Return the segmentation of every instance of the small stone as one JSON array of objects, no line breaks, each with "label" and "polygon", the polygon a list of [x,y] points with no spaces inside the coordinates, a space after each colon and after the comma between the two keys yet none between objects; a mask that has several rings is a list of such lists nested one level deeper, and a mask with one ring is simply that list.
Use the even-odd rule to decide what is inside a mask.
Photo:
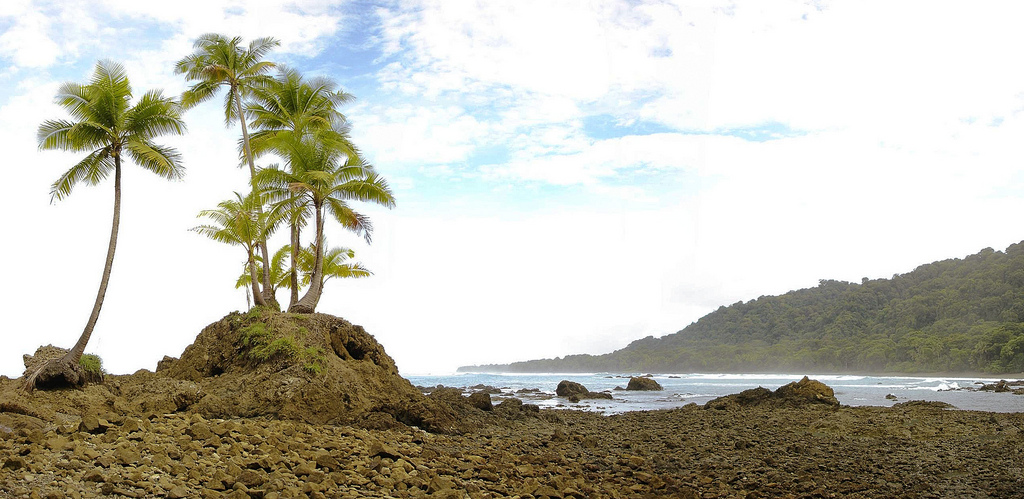
[{"label": "small stone", "polygon": [[369,451],[370,457],[374,457],[389,458],[395,461],[403,456],[399,452],[389,445],[382,443],[378,441],[374,441],[371,445]]},{"label": "small stone", "polygon": [[7,469],[16,470],[26,468],[27,464],[24,458],[16,456],[8,459],[3,465],[3,469]]},{"label": "small stone", "polygon": [[439,491],[450,490],[455,488],[454,482],[450,478],[438,475],[434,477],[428,484],[428,493],[433,494]]},{"label": "small stone", "polygon": [[88,471],[83,475],[82,480],[89,482],[105,482],[105,478],[102,473],[98,468],[94,468]]}]

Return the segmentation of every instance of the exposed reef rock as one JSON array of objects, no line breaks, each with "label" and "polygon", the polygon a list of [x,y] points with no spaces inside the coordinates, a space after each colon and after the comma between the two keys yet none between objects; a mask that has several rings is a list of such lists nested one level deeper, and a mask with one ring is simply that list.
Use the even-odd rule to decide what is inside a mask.
[{"label": "exposed reef rock", "polygon": [[664,389],[657,381],[649,377],[631,377],[625,390],[652,391],[660,391]]},{"label": "exposed reef rock", "polygon": [[583,385],[577,382],[566,380],[561,380],[556,388],[556,395],[567,398],[571,402],[575,403],[585,399],[612,399],[611,394],[602,392],[591,392]]},{"label": "exposed reef rock", "polygon": [[746,390],[739,393],[722,397],[712,400],[705,404],[705,408],[722,410],[765,405],[776,407],[797,407],[812,404],[818,404],[829,407],[836,407],[840,405],[831,388],[821,382],[804,377],[799,381],[789,383],[779,388],[774,392],[762,387]]}]

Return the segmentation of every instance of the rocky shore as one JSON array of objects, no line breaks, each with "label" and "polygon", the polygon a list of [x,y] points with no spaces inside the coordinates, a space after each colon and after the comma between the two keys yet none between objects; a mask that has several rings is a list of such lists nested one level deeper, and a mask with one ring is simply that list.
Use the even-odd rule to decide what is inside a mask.
[{"label": "rocky shore", "polygon": [[[159,372],[113,377],[80,390],[19,394],[18,381],[0,378],[0,497],[56,498],[111,497],[211,497],[268,499],[298,497],[582,498],[671,497],[1024,497],[1024,415],[956,411],[938,403],[906,402],[889,408],[839,406],[826,386],[806,379],[771,392],[761,389],[678,409],[607,416],[569,410],[542,410],[514,399],[492,404],[488,394],[478,393],[472,401],[454,389],[435,389],[428,397],[393,380],[372,382],[398,392],[363,398],[303,417],[303,394],[317,396],[317,387],[334,387],[311,371],[304,375],[282,364],[272,370],[221,363],[209,373],[170,358]],[[368,376],[391,369],[365,338],[346,329],[336,342],[361,350],[358,369]],[[246,373],[252,384],[291,387],[270,394],[269,410],[257,411],[257,404],[224,402],[231,391],[257,396],[232,375]],[[309,338],[342,324],[321,317],[322,324],[305,324]],[[233,344],[229,326],[221,325],[219,341]],[[195,358],[215,358],[192,347]]]}]

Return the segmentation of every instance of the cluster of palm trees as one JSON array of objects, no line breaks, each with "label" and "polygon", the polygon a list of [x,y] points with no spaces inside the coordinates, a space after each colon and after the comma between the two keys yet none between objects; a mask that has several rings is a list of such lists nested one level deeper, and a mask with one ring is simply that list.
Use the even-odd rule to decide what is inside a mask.
[{"label": "cluster of palm trees", "polygon": [[[150,90],[132,104],[133,92],[124,66],[108,60],[99,61],[88,84],[63,83],[55,100],[72,118],[46,120],[38,129],[39,149],[84,152],[88,154],[51,185],[51,202],[66,198],[79,183],[94,185],[114,174],[114,210],[107,255],[95,303],[82,334],[66,356],[45,363],[25,379],[26,390],[46,385],[80,385],[85,381],[78,364],[99,317],[112,268],[120,221],[122,164],[124,159],[167,179],[182,178],[184,170],[178,150],[154,143],[155,137],[184,134],[183,111],[215,96],[222,87],[226,89],[225,120],[228,125],[238,120],[242,133],[240,156],[250,171],[251,190],[200,214],[214,223],[195,228],[199,233],[247,249],[246,274],[238,283],[251,287],[255,304],[280,308],[274,293],[281,285],[290,289],[289,312],[313,313],[322,295],[324,282],[331,277],[362,277],[370,274],[365,268],[348,261],[355,253],[342,247],[327,251],[324,229],[327,216],[369,240],[373,228],[368,218],[349,207],[351,201],[365,201],[393,207],[395,199],[385,180],[361,156],[350,140],[347,121],[338,108],[353,98],[328,78],[305,78],[296,71],[262,60],[279,42],[271,38],[260,38],[243,47],[241,38],[208,33],[195,40],[194,52],[176,63],[175,70],[194,84],[178,100]],[[270,257],[266,239],[277,229],[287,225],[292,242]],[[305,248],[300,245],[301,230],[313,219],[312,243]],[[255,160],[274,155],[284,161],[259,170]],[[291,258],[287,270],[284,264],[285,255]],[[298,290],[309,287],[300,299]]]},{"label": "cluster of palm trees", "polygon": [[[280,285],[291,290],[287,311],[299,313],[314,313],[328,277],[362,277],[370,274],[364,267],[346,261],[355,254],[344,247],[327,251],[324,230],[328,217],[370,241],[372,226],[368,218],[351,208],[349,201],[370,202],[393,208],[395,199],[385,180],[361,156],[350,140],[348,122],[338,108],[353,99],[328,77],[306,78],[297,71],[262,59],[278,42],[271,38],[260,38],[243,47],[241,38],[207,33],[196,40],[193,53],[177,62],[175,71],[195,83],[182,95],[182,104],[186,109],[210,99],[222,88],[226,89],[225,118],[227,124],[238,121],[242,130],[241,155],[250,170],[251,192],[220,203],[217,209],[200,212],[214,223],[198,226],[195,230],[216,240],[243,247],[246,251],[246,271],[237,284],[250,287],[255,305],[280,308],[275,292]],[[291,242],[274,255],[290,254],[290,268],[283,270],[283,257],[271,258],[266,239],[283,225],[288,227]],[[313,221],[312,243],[306,248],[301,247],[301,230]],[[257,169],[256,159],[272,155],[284,162]],[[299,291],[304,285],[309,287],[300,298]]]}]

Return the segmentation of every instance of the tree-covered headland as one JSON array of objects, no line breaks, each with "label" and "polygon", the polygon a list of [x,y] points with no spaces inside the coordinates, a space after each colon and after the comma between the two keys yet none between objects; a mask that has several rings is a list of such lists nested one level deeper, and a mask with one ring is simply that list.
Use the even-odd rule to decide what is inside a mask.
[{"label": "tree-covered headland", "polygon": [[579,355],[501,365],[464,367],[460,370],[524,372],[769,372],[776,371],[886,373],[947,373],[958,372],[1013,373],[1024,372],[1024,242],[1009,246],[1004,252],[987,248],[963,259],[950,259],[923,265],[911,272],[895,275],[890,279],[864,279],[859,283],[823,280],[815,287],[723,306],[674,334],[637,340],[620,350],[605,355]]}]

